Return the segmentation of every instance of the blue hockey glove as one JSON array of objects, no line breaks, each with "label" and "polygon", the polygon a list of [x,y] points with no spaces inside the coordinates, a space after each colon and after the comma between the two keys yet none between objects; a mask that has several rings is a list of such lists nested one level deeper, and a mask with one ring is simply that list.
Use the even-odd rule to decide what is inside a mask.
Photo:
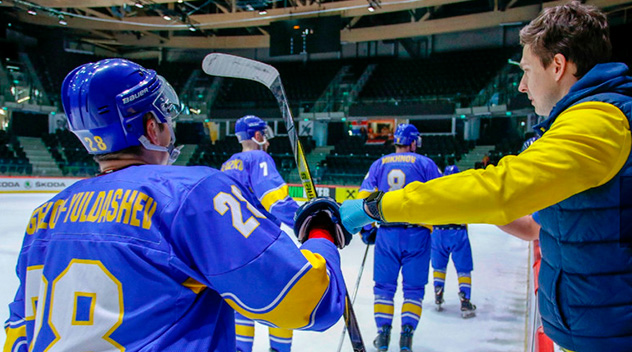
[{"label": "blue hockey glove", "polygon": [[365,244],[370,245],[375,244],[377,232],[377,227],[376,227],[371,224],[370,225],[366,225],[361,228],[360,233],[362,240]]},{"label": "blue hockey glove", "polygon": [[[381,222],[383,221],[380,209],[380,203],[384,192],[379,191],[372,193],[365,199],[349,200],[344,202],[340,208],[343,226],[351,233],[358,233],[363,226],[376,221]],[[365,205],[369,212],[368,214],[365,210]]]},{"label": "blue hockey glove", "polygon": [[294,227],[294,232],[298,238],[299,242],[303,243],[313,236],[324,237],[316,234],[326,231],[330,236],[336,246],[341,249],[350,243],[352,236],[342,225],[340,214],[340,206],[332,198],[326,197],[316,198],[310,200],[301,206],[296,212],[294,218],[295,222]]}]

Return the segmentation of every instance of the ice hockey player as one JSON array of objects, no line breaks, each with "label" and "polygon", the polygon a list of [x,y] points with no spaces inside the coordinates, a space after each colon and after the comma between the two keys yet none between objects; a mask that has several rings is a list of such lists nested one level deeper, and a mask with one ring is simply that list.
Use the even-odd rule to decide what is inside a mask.
[{"label": "ice hockey player", "polygon": [[252,206],[257,200],[236,181],[219,171],[206,167],[166,166],[176,155],[173,121],[180,111],[178,99],[170,85],[154,71],[124,59],[107,59],[80,66],[67,75],[62,86],[62,101],[70,127],[100,166],[100,176],[77,182],[35,209],[27,227],[17,266],[20,283],[5,326],[7,335],[4,351],[235,351],[234,310],[270,325],[292,329],[325,330],[339,320],[344,310],[345,292],[337,246],[342,248],[350,238],[332,219],[338,219],[335,201],[323,198],[307,203],[297,212],[296,231],[302,244],[300,249],[280,228]]},{"label": "ice hockey player", "polygon": [[[277,170],[273,158],[266,152],[270,142],[274,135],[271,129],[263,120],[256,116],[248,115],[237,120],[235,124],[235,134],[242,147],[242,152],[235,154],[221,166],[221,170],[239,181],[243,187],[253,193],[267,211],[291,228],[295,225],[293,217],[299,205],[289,196],[288,187]],[[235,311],[237,347],[237,352],[252,352],[254,337],[254,321]],[[270,352],[290,352],[293,334],[291,330],[269,327]]]},{"label": "ice hockey player", "polygon": [[[433,226],[431,260],[433,271],[435,302],[438,310],[441,311],[444,300],[443,295],[444,295],[446,272],[448,262],[451,256],[458,276],[459,294],[461,305],[461,314],[463,318],[475,317],[476,306],[471,303],[471,272],[473,269],[472,253],[468,233],[467,225],[461,224],[450,224]],[[444,176],[456,173],[460,171],[455,164],[455,160],[452,156],[448,161],[448,165],[444,170]]]},{"label": "ice hockey player", "polygon": [[386,193],[373,193],[364,200],[352,200],[342,203],[341,212],[345,226],[356,233],[364,225],[377,221],[436,224],[457,223],[484,223],[503,225],[539,210],[542,263],[539,275],[538,303],[545,334],[561,347],[573,351],[629,351],[632,344],[632,301],[627,293],[632,291],[630,204],[632,197],[632,169],[630,121],[632,117],[632,78],[625,64],[610,61],[611,46],[606,15],[593,6],[573,1],[548,8],[519,32],[523,51],[520,65],[524,73],[518,88],[528,96],[538,115],[547,117],[533,129],[542,136],[521,154],[502,158],[498,165],[440,178],[427,183],[411,183],[403,189]]},{"label": "ice hockey player", "polygon": [[[411,351],[413,334],[417,326],[422,313],[422,302],[427,282],[430,263],[431,240],[430,235],[432,227],[395,223],[384,224],[377,229],[375,239],[369,238],[374,230],[369,230],[362,234],[365,243],[375,242],[374,275],[375,287],[374,316],[378,332],[374,345],[380,351],[387,351],[389,346],[394,310],[394,297],[397,287],[398,276],[401,269],[404,300],[401,311],[401,324],[400,349],[403,352]],[[411,124],[400,124],[394,134],[395,153],[383,156],[372,164],[360,188],[358,196],[362,198],[378,190],[383,192],[397,190],[414,181],[425,182],[441,176],[438,166],[430,159],[414,152],[421,146],[421,138],[416,127]]]}]

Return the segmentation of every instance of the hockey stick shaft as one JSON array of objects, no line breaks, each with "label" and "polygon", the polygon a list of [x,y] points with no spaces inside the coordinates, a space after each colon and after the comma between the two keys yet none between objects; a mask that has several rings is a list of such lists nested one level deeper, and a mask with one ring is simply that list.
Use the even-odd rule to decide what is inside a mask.
[{"label": "hockey stick shaft", "polygon": [[[363,258],[359,271],[356,281],[351,303],[355,305],[355,299],[356,299],[364,268],[370,245],[367,244],[363,257]],[[337,351],[340,352],[343,344],[347,329],[346,330],[346,326],[343,329]]]},{"label": "hockey stick shaft", "polygon": [[[206,56],[202,64],[203,71],[210,75],[225,77],[238,78],[257,81],[269,88],[279,105],[298,169],[299,176],[304,187],[307,198],[311,199],[316,197],[315,188],[307,162],[294,123],[285,92],[278,71],[273,67],[258,61],[220,53],[213,53]],[[354,352],[364,352],[365,350],[358,324],[346,286],[344,315],[345,325],[348,330]]]}]

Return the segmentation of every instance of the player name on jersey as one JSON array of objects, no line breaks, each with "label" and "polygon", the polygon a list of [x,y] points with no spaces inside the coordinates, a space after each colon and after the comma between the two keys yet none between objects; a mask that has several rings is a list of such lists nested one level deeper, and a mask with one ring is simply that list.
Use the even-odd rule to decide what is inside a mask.
[{"label": "player name on jersey", "polygon": [[416,159],[416,157],[411,155],[394,155],[392,156],[386,156],[381,159],[382,163],[382,164],[394,162],[403,162],[414,163]]},{"label": "player name on jersey", "polygon": [[35,210],[27,226],[26,233],[30,235],[41,229],[54,229],[58,222],[90,222],[94,223],[111,222],[121,223],[149,230],[152,225],[152,217],[156,210],[156,203],[153,198],[140,191],[120,189],[96,192],[82,192],[71,195],[69,198],[46,202]]}]

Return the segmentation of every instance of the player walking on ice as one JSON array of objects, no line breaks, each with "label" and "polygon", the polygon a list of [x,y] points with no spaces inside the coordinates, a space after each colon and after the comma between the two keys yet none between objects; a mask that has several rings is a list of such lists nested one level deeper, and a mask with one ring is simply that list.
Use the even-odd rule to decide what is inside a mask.
[{"label": "player walking on ice", "polygon": [[36,209],[28,223],[17,266],[20,285],[10,308],[10,317],[5,325],[7,336],[4,351],[207,351],[226,352],[235,350],[234,311],[276,327],[322,331],[336,323],[344,312],[346,291],[340,267],[339,249],[352,237],[340,229],[338,207],[334,201],[322,198],[306,203],[297,211],[296,232],[302,245],[300,249],[281,229],[253,206],[258,201],[235,180],[219,171],[206,167],[166,166],[178,155],[172,121],[180,111],[179,101],[171,86],[154,71],[124,59],[107,59],[78,67],[67,76],[62,87],[62,100],[70,128],[99,163],[101,175],[73,184]]},{"label": "player walking on ice", "polygon": [[[366,243],[375,243],[374,274],[375,287],[374,316],[378,332],[374,345],[380,351],[387,351],[389,347],[394,309],[394,297],[397,287],[397,280],[401,269],[404,300],[401,311],[400,351],[404,352],[411,351],[413,334],[417,326],[422,313],[422,302],[427,282],[430,262],[431,241],[430,237],[431,227],[398,223],[378,227],[376,235],[374,230],[363,231],[362,235]],[[410,182],[416,181],[425,182],[441,176],[438,167],[431,159],[415,153],[416,148],[421,146],[421,138],[416,127],[410,124],[400,124],[393,135],[396,152],[382,157],[372,164],[360,188],[359,197],[365,197],[375,191],[390,191],[400,189]]]},{"label": "player walking on ice", "polygon": [[[299,205],[289,196],[288,187],[277,170],[274,161],[267,151],[270,141],[274,136],[269,126],[259,117],[248,115],[237,120],[235,124],[235,134],[242,147],[242,152],[236,154],[223,164],[221,170],[236,179],[258,199],[265,209],[282,222],[292,228],[294,224],[293,217]],[[254,321],[235,311],[237,342],[237,352],[248,352],[252,351],[254,339]],[[292,330],[275,328],[271,327],[269,331],[271,352],[290,352],[292,340]]]},{"label": "player walking on ice", "polygon": [[[459,296],[461,303],[461,314],[463,318],[470,318],[475,316],[476,306],[471,303],[471,272],[473,269],[472,253],[468,233],[467,225],[455,224],[434,226],[432,234],[432,243],[431,260],[433,271],[435,302],[439,311],[442,311],[443,298],[445,286],[446,270],[451,255],[458,276]],[[458,168],[454,163],[454,158],[448,160],[449,162],[444,171],[444,176],[460,172]]]}]

